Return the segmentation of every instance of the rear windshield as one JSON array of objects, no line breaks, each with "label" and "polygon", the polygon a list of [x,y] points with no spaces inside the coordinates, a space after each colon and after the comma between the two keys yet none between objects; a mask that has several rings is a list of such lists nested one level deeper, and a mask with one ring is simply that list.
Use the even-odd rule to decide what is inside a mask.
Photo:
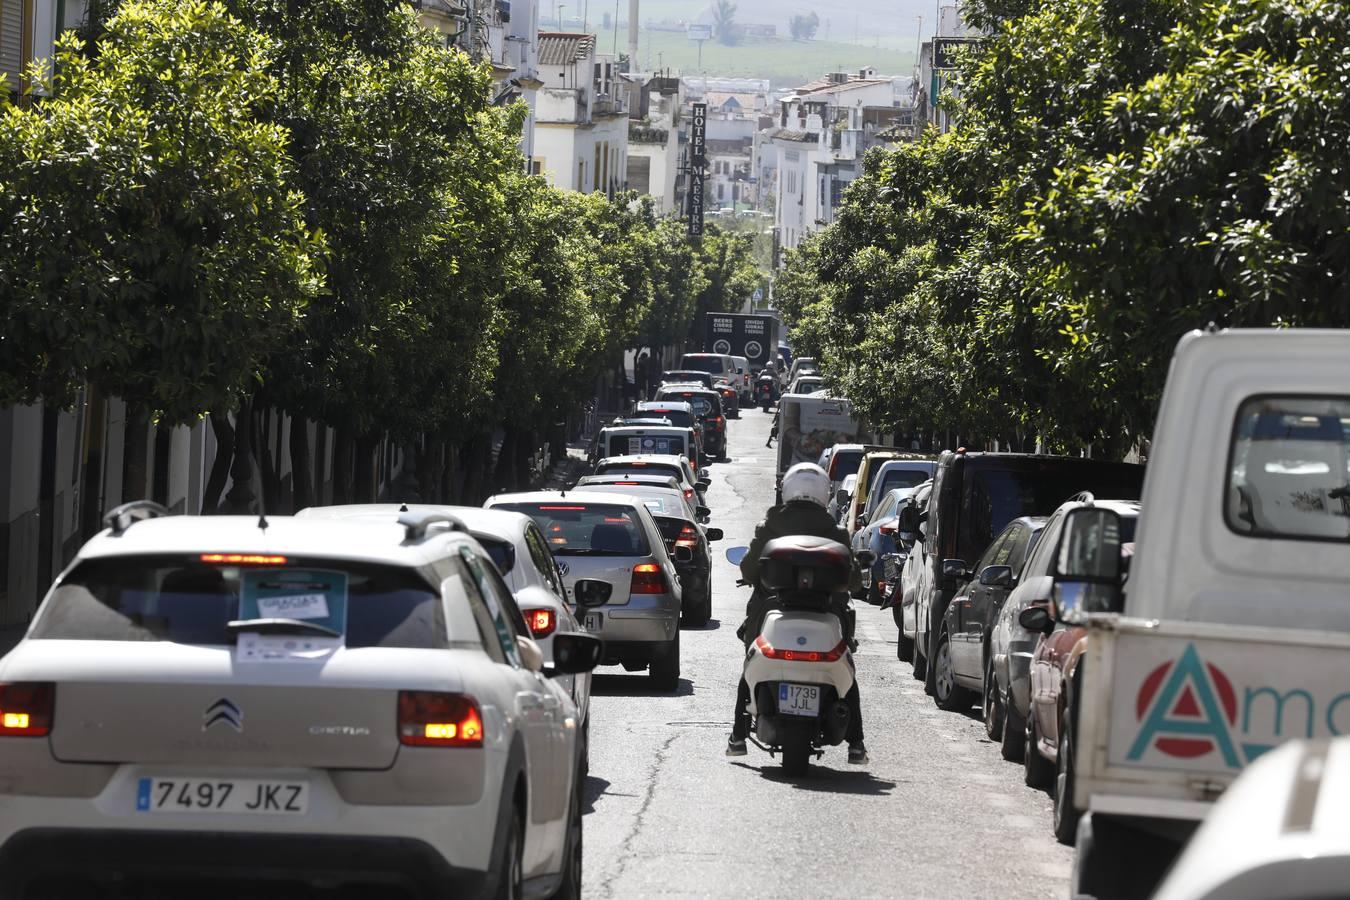
[{"label": "rear windshield", "polygon": [[686,369],[703,371],[712,374],[721,374],[725,372],[725,361],[719,357],[714,356],[710,357],[685,356],[680,363]]},{"label": "rear windshield", "polygon": [[681,518],[656,515],[655,519],[668,550],[673,550],[675,542],[685,533],[684,529],[693,527],[687,521]]},{"label": "rear windshield", "polygon": [[690,404],[695,414],[700,417],[704,417],[715,414],[712,400],[707,396],[689,393],[676,392],[662,395],[668,399],[676,399]]},{"label": "rear windshield", "polygon": [[830,461],[829,476],[832,481],[842,482],[847,476],[856,474],[863,456],[863,450],[839,450],[833,454]]},{"label": "rear windshield", "polygon": [[645,556],[651,553],[644,532],[633,510],[625,506],[573,501],[569,499],[553,503],[516,503],[503,505],[499,508],[517,511],[530,515],[543,531],[555,556],[579,555],[602,556]]},{"label": "rear windshield", "polygon": [[91,559],[80,564],[54,588],[34,626],[31,637],[41,639],[165,642],[205,645],[232,645],[237,639],[225,626],[234,619],[297,618],[315,621],[344,634],[346,647],[443,648],[449,645],[440,593],[418,571],[408,568],[330,560],[289,560],[283,565],[237,565],[202,562],[200,557],[155,555]]},{"label": "rear windshield", "polygon": [[1043,516],[1051,514],[1061,503],[1086,490],[1101,499],[1136,500],[1140,498],[1144,466],[1076,460],[1038,460],[1031,465],[1014,468],[998,468],[974,466],[965,479],[968,515],[961,522],[962,551],[970,555],[961,558],[976,559],[1000,531],[1014,518],[1031,515]]},{"label": "rear windshield", "polygon": [[699,383],[711,388],[712,380],[712,374],[699,369],[674,370],[664,373],[664,380],[668,382],[680,382]]},{"label": "rear windshield", "polygon": [[608,440],[608,456],[636,455],[688,455],[685,437],[678,435],[658,435],[612,434]]},{"label": "rear windshield", "polygon": [[1350,398],[1285,398],[1266,397],[1247,400],[1238,411],[1231,446],[1225,509],[1227,525],[1241,535],[1343,541],[1350,537]]},{"label": "rear windshield", "polygon": [[932,477],[927,471],[910,469],[892,469],[886,471],[881,477],[881,486],[878,496],[882,495],[893,489],[914,487],[927,481]]},{"label": "rear windshield", "polygon": [[643,414],[649,414],[655,417],[664,418],[671,422],[671,424],[679,427],[692,428],[696,426],[697,420],[692,413],[681,410],[652,409],[642,410]]},{"label": "rear windshield", "polygon": [[596,475],[658,475],[675,477],[678,481],[683,481],[683,473],[678,467],[670,464],[616,463],[599,465],[596,470]]}]

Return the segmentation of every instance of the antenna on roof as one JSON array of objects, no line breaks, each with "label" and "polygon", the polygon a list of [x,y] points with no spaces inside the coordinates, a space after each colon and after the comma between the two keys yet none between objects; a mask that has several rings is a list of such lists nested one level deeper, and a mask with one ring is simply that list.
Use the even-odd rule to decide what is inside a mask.
[{"label": "antenna on roof", "polygon": [[259,529],[265,532],[269,526],[269,524],[266,518],[265,510],[260,514],[257,526]]},{"label": "antenna on roof", "polygon": [[405,500],[400,506],[398,512],[408,512],[409,508]]}]

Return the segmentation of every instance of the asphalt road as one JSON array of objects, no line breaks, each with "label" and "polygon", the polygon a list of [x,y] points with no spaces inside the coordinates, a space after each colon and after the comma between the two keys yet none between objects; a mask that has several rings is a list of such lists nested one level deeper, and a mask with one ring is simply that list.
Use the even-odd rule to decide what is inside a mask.
[{"label": "asphalt road", "polygon": [[736,571],[724,558],[725,548],[748,544],[755,525],[773,501],[773,451],[764,447],[772,417],[752,408],[730,423],[730,463],[714,464],[708,501],[727,539],[715,548],[713,619],[707,627],[682,633],[682,680],[675,695],[653,693],[644,674],[606,668],[597,672],[591,711],[591,773],[586,784],[585,894],[588,898],[830,896],[858,898],[1064,898],[1072,853],[1052,838],[1050,798],[1023,785],[1021,766],[1004,762],[973,711],[968,715],[940,712],[896,656],[896,632],[890,613],[859,603],[857,664],[870,765],[849,767],[844,746],[829,749],[804,780],[784,779],[777,760],[751,746],[749,756],[733,760],[723,756],[743,651],[734,633],[742,618],[749,589],[735,587]]}]

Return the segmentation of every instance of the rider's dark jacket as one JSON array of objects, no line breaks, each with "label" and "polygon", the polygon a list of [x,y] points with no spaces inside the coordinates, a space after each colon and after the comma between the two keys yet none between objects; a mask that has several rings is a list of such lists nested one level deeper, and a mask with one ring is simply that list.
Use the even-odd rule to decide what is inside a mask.
[{"label": "rider's dark jacket", "polygon": [[[768,542],[788,535],[812,535],[837,541],[846,548],[851,547],[847,532],[839,526],[823,507],[809,500],[792,500],[769,510],[764,521],[757,526],[754,538],[740,566],[743,579],[756,587],[747,605],[746,618],[738,633],[747,646],[758,636],[767,613],[776,607],[776,598],[759,586],[759,561]],[[843,621],[849,621],[844,614],[848,604],[848,595],[836,595],[836,605]],[[861,574],[856,568],[851,568],[850,591],[861,590]]]}]

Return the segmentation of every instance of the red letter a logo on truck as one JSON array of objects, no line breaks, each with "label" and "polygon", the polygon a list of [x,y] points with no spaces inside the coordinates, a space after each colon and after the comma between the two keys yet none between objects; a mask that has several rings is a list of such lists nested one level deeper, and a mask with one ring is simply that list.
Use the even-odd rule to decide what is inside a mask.
[{"label": "red letter a logo on truck", "polygon": [[1141,721],[1141,726],[1128,754],[1130,761],[1140,760],[1151,748],[1171,757],[1189,759],[1204,756],[1217,750],[1229,767],[1236,769],[1242,765],[1233,743],[1231,728],[1237,723],[1237,700],[1233,685],[1224,673],[1215,666],[1202,663],[1194,645],[1190,644],[1175,663],[1169,662],[1152,671],[1141,684],[1136,703],[1136,715]]}]

